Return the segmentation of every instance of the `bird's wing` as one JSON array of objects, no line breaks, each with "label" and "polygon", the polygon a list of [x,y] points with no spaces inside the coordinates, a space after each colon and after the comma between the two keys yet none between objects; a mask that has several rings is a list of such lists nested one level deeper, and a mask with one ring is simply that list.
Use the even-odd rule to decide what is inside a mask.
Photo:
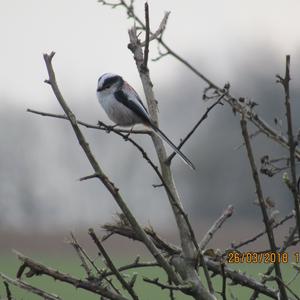
[{"label": "bird's wing", "polygon": [[114,93],[116,99],[121,103],[134,112],[146,123],[151,123],[149,114],[148,114],[147,110],[136,92],[131,86],[124,82],[123,89],[119,90]]}]

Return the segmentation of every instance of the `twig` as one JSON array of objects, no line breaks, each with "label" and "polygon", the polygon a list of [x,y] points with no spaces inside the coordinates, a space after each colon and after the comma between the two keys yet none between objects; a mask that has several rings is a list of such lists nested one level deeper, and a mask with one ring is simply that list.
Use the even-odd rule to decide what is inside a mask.
[{"label": "twig", "polygon": [[[179,254],[182,250],[176,246],[169,243],[164,240],[156,233],[151,229],[147,227],[144,228],[144,229],[146,233],[150,236],[156,247],[164,251],[170,255]],[[118,234],[122,236],[125,236],[131,239],[136,240],[140,240],[135,233],[130,227],[123,224],[106,224],[101,227],[112,234]]]},{"label": "twig", "polygon": [[[294,239],[294,235],[296,234],[297,230],[297,226],[295,226],[293,230],[292,229],[289,235],[278,252],[280,253],[286,251],[286,250],[290,245]],[[270,266],[264,274],[264,276],[269,276],[273,271],[275,267],[274,263],[273,265]],[[255,290],[252,295],[251,294],[250,300],[254,300],[257,299],[258,295],[259,295],[259,291],[257,290]],[[264,284],[267,281],[265,277],[260,281]]]},{"label": "twig", "polygon": [[[0,273],[0,277],[1,277],[7,282],[22,289],[26,290],[41,297],[46,300],[60,300],[62,299],[58,296],[54,294],[51,294],[47,292],[33,286],[19,279],[20,280],[16,280],[9,277],[2,273]],[[9,295],[7,295],[8,298],[6,299],[11,300],[11,293],[9,297]]]},{"label": "twig", "polygon": [[296,217],[296,222],[298,229],[298,235],[300,238],[300,210],[298,197],[297,186],[296,164],[295,159],[296,143],[294,139],[293,133],[292,116],[290,100],[290,90],[289,85],[290,79],[290,55],[286,55],[286,64],[285,77],[283,78],[277,74],[278,82],[283,85],[285,94],[285,101],[286,115],[288,131],[288,140],[290,160],[290,168],[292,180],[292,184],[291,188],[294,200],[294,207],[296,214],[295,219]]},{"label": "twig", "polygon": [[[149,42],[150,42],[160,37],[164,32],[166,28],[167,23],[170,12],[165,12],[164,16],[157,30],[153,33],[150,31],[150,27],[149,30],[150,35]],[[143,42],[141,42],[141,45],[142,47],[146,45],[146,40]]]},{"label": "twig", "polygon": [[[60,119],[68,120],[68,117],[65,115],[49,113],[35,110],[29,109],[26,111],[35,114],[37,114],[43,116],[52,117]],[[120,129],[114,128],[114,131],[117,132],[124,133],[129,134],[127,133],[134,134],[145,134],[149,135],[151,134],[151,130],[134,130]],[[102,128],[98,125],[95,125],[89,124],[85,122],[78,120],[77,119],[77,123],[87,128],[95,129],[104,131],[105,130],[109,130],[107,129]],[[107,127],[109,127],[108,124]]]},{"label": "twig", "polygon": [[146,72],[148,69],[148,57],[149,53],[150,31],[149,11],[149,7],[147,2],[146,1],[144,6],[145,10],[145,22],[146,26],[145,31],[145,41],[144,56],[144,60],[142,66],[141,64],[141,68],[145,70]]},{"label": "twig", "polygon": [[[171,290],[170,288],[169,293],[170,300],[175,300],[174,290],[172,288]],[[169,278],[168,280],[168,284],[170,285],[171,284],[171,280]]]},{"label": "twig", "polygon": [[277,277],[276,275],[276,280],[277,280],[281,281],[282,285],[284,285],[287,290],[298,300],[300,300],[300,297],[286,284],[285,283],[282,279],[278,278]]},{"label": "twig", "polygon": [[225,270],[225,266],[224,262],[220,262],[221,271],[222,281],[222,293],[221,291],[222,298],[223,300],[227,300],[226,293],[226,279]]},{"label": "twig", "polygon": [[98,268],[94,262],[89,256],[85,250],[86,249],[82,248],[80,244],[78,242],[78,246],[80,250],[83,255],[88,261],[96,271],[98,275],[101,275],[102,273],[102,271]]},{"label": "twig", "polygon": [[[186,136],[180,143],[177,148],[179,149],[183,148],[182,147],[192,135],[201,124],[208,116],[209,112],[218,104],[219,104],[221,100],[225,97],[226,93],[223,93],[214,104],[213,104],[207,108],[205,113],[204,113],[200,119],[194,126],[191,130]],[[167,158],[166,163],[169,165],[176,154],[176,152],[174,152]]]},{"label": "twig", "polygon": [[[244,241],[242,241],[236,244],[232,243],[231,246],[231,248],[236,250],[258,239],[263,236],[267,232],[266,229],[264,230],[252,237]],[[273,225],[272,224],[272,229],[274,229],[278,227],[290,219],[294,217],[294,213],[290,213],[290,214],[286,216],[281,220]]]},{"label": "twig", "polygon": [[82,248],[79,244],[72,232],[70,234],[72,241],[71,239],[70,243],[73,247],[77,254],[81,262],[81,265],[84,269],[87,275],[87,278],[93,278],[93,275],[91,270],[87,264],[85,260],[85,258],[81,250],[82,250]]},{"label": "twig", "polygon": [[199,248],[202,252],[209,242],[213,237],[213,236],[219,228],[220,229],[223,224],[226,220],[232,216],[234,210],[232,205],[229,205],[223,212],[222,214],[215,222],[202,239],[199,244]]},{"label": "twig", "polygon": [[288,282],[286,283],[288,286],[291,285],[292,281],[293,283],[295,279],[299,276],[300,272],[300,271],[296,269],[296,272]]},{"label": "twig", "polygon": [[116,277],[119,282],[120,282],[124,289],[126,289],[131,296],[134,300],[138,300],[139,299],[132,287],[127,282],[123,277],[119,271],[115,266],[110,257],[104,248],[102,244],[96,235],[93,229],[91,227],[88,232],[91,237],[98,248],[100,252],[103,256],[106,262],[107,266],[112,272]]},{"label": "twig", "polygon": [[[95,278],[93,275],[91,270],[85,260],[86,258],[96,270],[98,274],[99,276],[100,274],[101,279],[104,278],[102,275],[101,271],[98,268],[89,257],[86,252],[80,245],[73,234],[72,232],[71,235],[72,241],[70,242],[71,244],[74,248],[81,262],[81,266],[83,267],[86,272],[88,276],[87,279],[90,280],[94,280]],[[112,281],[105,278],[105,279],[107,282],[117,294],[120,294],[119,290],[116,288]]]},{"label": "twig", "polygon": [[212,282],[211,278],[209,274],[207,264],[204,256],[200,250],[199,250],[198,254],[200,262],[201,265],[203,269],[204,275],[206,279],[209,291],[212,295],[215,295],[215,293]]},{"label": "twig", "polygon": [[175,286],[167,284],[160,283],[158,278],[152,279],[145,277],[144,276],[143,280],[148,283],[150,283],[159,287],[162,289],[167,289],[175,291],[181,291],[187,294],[188,294],[192,293],[190,291],[192,287],[192,285],[191,284],[187,285],[183,285]]},{"label": "twig", "polygon": [[[259,135],[261,132],[261,130],[259,129],[249,135],[249,137],[251,140],[255,137]],[[238,150],[239,149],[245,145],[245,142],[242,142],[241,144],[235,147],[234,146],[234,150]]]},{"label": "twig", "polygon": [[4,280],[3,283],[4,284],[7,298],[7,300],[12,300],[12,296],[8,282]]},{"label": "twig", "polygon": [[98,175],[96,174],[92,174],[90,175],[89,175],[79,178],[79,181],[83,181],[95,178],[98,178]]},{"label": "twig", "polygon": [[[270,247],[272,251],[276,252],[276,246],[273,231],[269,219],[268,213],[265,204],[265,202],[258,173],[257,170],[251,145],[247,127],[247,123],[244,117],[243,113],[240,121],[242,133],[247,151],[248,157],[252,172],[252,176],[256,187],[256,192],[262,213],[264,223],[269,241]],[[287,294],[285,288],[279,280],[277,282],[280,292],[280,298],[283,300],[288,300]],[[282,279],[281,270],[278,262],[276,261],[274,265],[276,274],[278,278]]]},{"label": "twig", "polygon": [[[159,267],[158,263],[156,262],[133,262],[133,263],[119,267],[118,270],[119,272],[128,270],[133,269],[139,268],[152,267]],[[113,275],[113,272],[109,271],[107,271],[102,274],[102,277],[110,276]]]},{"label": "twig", "polygon": [[169,264],[165,259],[158,251],[154,244],[147,236],[138,222],[129,209],[119,192],[119,190],[108,178],[104,173],[95,158],[90,149],[89,145],[86,141],[79,127],[75,116],[68,106],[63,97],[58,87],[56,80],[54,71],[52,65],[52,59],[55,53],[53,52],[49,55],[44,53],[44,58],[48,72],[49,76],[49,80],[47,81],[51,86],[54,93],[58,101],[63,109],[69,120],[79,143],[86,155],[89,161],[95,172],[100,180],[111,194],[113,198],[117,203],[120,208],[126,216],[132,227],[141,237],[145,245],[158,262],[164,269],[170,277],[174,283],[179,284],[181,281],[175,272]]}]

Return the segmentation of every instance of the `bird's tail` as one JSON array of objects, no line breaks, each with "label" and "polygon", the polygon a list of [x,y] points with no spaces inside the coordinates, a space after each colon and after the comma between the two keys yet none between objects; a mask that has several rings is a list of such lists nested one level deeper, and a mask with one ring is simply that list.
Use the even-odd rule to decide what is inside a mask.
[{"label": "bird's tail", "polygon": [[170,146],[180,157],[189,167],[195,170],[195,167],[191,161],[177,148],[163,132],[151,122],[150,124],[149,124],[156,134]]}]

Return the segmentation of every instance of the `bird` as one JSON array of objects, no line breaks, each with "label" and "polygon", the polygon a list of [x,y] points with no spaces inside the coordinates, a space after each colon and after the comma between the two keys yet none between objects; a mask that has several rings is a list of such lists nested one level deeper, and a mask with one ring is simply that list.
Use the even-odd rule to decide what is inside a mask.
[{"label": "bird", "polygon": [[99,77],[97,85],[97,99],[111,121],[116,124],[113,126],[132,127],[137,124],[142,124],[150,128],[175,151],[190,168],[195,169],[193,164],[171,141],[155,124],[151,118],[147,110],[138,94],[130,84],[129,84],[119,75],[111,73],[105,73]]}]

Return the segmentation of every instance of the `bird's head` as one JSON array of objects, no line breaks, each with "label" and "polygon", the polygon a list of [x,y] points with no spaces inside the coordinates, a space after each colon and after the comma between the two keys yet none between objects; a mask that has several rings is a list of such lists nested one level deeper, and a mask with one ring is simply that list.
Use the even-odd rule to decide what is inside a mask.
[{"label": "bird's head", "polygon": [[114,92],[122,86],[123,82],[123,80],[121,76],[116,74],[110,73],[105,73],[98,79],[97,92],[98,93],[102,94],[103,93],[112,93]]}]

